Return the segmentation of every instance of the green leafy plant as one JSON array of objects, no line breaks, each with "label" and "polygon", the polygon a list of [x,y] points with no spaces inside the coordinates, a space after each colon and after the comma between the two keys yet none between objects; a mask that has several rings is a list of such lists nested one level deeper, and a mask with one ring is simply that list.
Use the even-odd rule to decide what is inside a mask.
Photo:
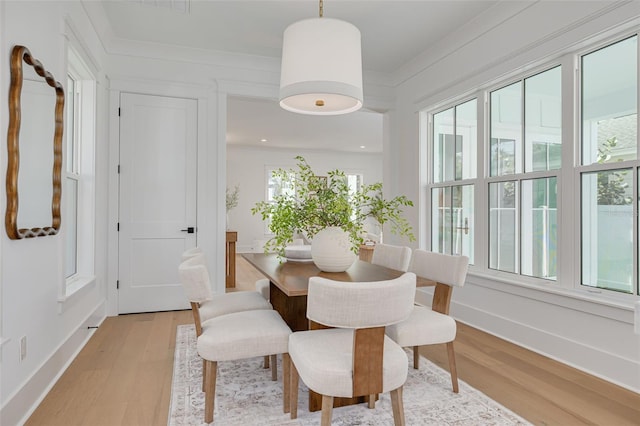
[{"label": "green leafy plant", "polygon": [[[597,181],[598,201],[598,205],[630,205],[633,199],[627,193],[628,184],[626,180],[627,171],[610,171],[608,172],[599,172]],[[612,155],[612,151],[617,147],[617,139],[615,136],[606,140],[598,150],[596,162],[601,164],[610,162]],[[616,161],[622,161],[621,158]]]},{"label": "green leafy plant", "polygon": [[239,199],[239,185],[236,185],[232,192],[227,186],[226,191],[226,211],[228,212],[232,209],[236,207],[237,207]]},{"label": "green leafy plant", "polygon": [[273,202],[262,201],[257,203],[251,210],[253,214],[260,214],[263,220],[269,221],[269,228],[273,236],[265,245],[265,251],[276,251],[280,256],[284,256],[284,248],[301,234],[311,239],[320,231],[328,227],[339,227],[348,233],[354,254],[358,252],[364,230],[363,221],[369,216],[374,216],[382,225],[387,222],[392,224],[392,231],[413,238],[409,224],[401,215],[403,206],[412,206],[412,202],[402,195],[386,202],[382,197],[382,184],[365,185],[355,194],[351,193],[345,173],[339,170],[329,171],[326,176],[317,176],[302,155],[297,157],[297,170],[277,169],[272,176],[284,186],[295,190],[276,195]]},{"label": "green leafy plant", "polygon": [[390,232],[398,235],[407,237],[411,241],[415,241],[412,228],[408,221],[402,215],[404,207],[413,207],[413,202],[403,195],[394,198],[390,200],[384,200],[382,193],[382,183],[377,182],[371,185],[366,185],[354,196],[355,200],[355,204],[359,206],[359,214],[363,221],[367,217],[371,217],[379,223],[383,233],[385,224],[389,223],[391,225]]}]

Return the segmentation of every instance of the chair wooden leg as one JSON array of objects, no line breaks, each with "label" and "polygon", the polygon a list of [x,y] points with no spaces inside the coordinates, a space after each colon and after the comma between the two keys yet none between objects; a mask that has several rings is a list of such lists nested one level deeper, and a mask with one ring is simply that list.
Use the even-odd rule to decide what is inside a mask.
[{"label": "chair wooden leg", "polygon": [[272,381],[277,381],[277,355],[271,355],[270,358],[271,369],[272,377]]},{"label": "chair wooden leg", "polygon": [[269,369],[270,367],[269,356],[267,355],[265,356],[264,357],[264,369]]},{"label": "chair wooden leg", "polygon": [[394,421],[395,426],[405,426],[404,410],[403,406],[402,387],[400,387],[390,392],[391,396],[392,406]]},{"label": "chair wooden leg", "polygon": [[333,405],[333,396],[322,395],[322,407],[321,422],[321,426],[331,426],[332,413]]},{"label": "chair wooden leg", "polygon": [[374,409],[375,407],[376,398],[376,394],[372,394],[368,396],[368,408],[370,409]]},{"label": "chair wooden leg", "polygon": [[298,399],[299,375],[295,366],[292,360],[290,360],[290,384],[289,388],[290,396],[290,419],[296,419],[297,417]]},{"label": "chair wooden leg", "polygon": [[451,377],[453,389],[454,394],[459,392],[457,373],[454,350],[453,341],[447,343],[447,349],[449,362],[449,366]]},{"label": "chair wooden leg", "polygon": [[283,409],[284,413],[290,413],[290,383],[291,379],[290,368],[291,363],[288,353],[283,353],[282,358],[283,380]]},{"label": "chair wooden leg", "polygon": [[419,346],[413,346],[413,368],[415,369],[419,369],[419,361],[420,357],[419,350]]},{"label": "chair wooden leg", "polygon": [[205,377],[206,386],[205,399],[205,423],[212,423],[214,415],[215,388],[216,384],[217,362],[213,361],[207,361],[207,368],[206,366],[207,373]]},{"label": "chair wooden leg", "polygon": [[206,381],[207,365],[207,361],[203,359],[202,376],[202,391],[205,392],[206,392]]}]

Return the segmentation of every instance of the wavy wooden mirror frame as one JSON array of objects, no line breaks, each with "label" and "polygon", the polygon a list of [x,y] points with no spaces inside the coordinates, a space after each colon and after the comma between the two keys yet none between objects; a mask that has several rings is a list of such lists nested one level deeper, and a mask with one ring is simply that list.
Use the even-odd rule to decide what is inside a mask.
[{"label": "wavy wooden mirror frame", "polygon": [[[61,197],[62,140],[64,120],[63,112],[64,104],[64,90],[62,85],[56,81],[51,73],[45,70],[42,64],[32,56],[29,50],[23,46],[15,45],[12,51],[10,63],[11,80],[9,94],[9,123],[7,140],[8,160],[6,182],[7,203],[6,207],[5,224],[6,231],[10,239],[19,239],[53,235],[57,234],[61,223],[60,205]],[[33,67],[36,73],[45,79],[46,83],[54,89],[56,95],[53,144],[52,203],[51,202],[52,221],[51,226],[18,229],[18,174],[20,161],[19,150],[19,139],[21,119],[21,97],[23,81],[23,62]]]}]

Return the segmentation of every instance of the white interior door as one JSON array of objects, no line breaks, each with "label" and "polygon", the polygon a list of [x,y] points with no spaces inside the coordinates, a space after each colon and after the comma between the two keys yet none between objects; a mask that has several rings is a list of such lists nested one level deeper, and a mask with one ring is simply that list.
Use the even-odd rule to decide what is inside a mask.
[{"label": "white interior door", "polygon": [[120,100],[120,151],[119,260],[119,289],[118,293],[119,313],[145,312],[184,309],[189,307],[179,280],[178,267],[183,251],[196,245],[197,226],[196,215],[197,100],[123,93]]}]

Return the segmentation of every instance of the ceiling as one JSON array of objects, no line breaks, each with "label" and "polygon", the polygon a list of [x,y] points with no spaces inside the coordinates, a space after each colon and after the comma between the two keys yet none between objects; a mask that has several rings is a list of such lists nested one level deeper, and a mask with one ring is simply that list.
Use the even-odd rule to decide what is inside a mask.
[{"label": "ceiling", "polygon": [[[101,6],[100,13],[108,19],[106,29],[100,27],[101,36],[121,41],[129,40],[205,49],[215,52],[229,52],[277,58],[281,55],[282,34],[288,25],[301,19],[318,16],[318,2],[314,0],[251,1],[245,0],[224,1],[220,0],[83,0],[90,15],[96,12],[96,4]],[[385,0],[325,0],[324,5],[324,16],[349,21],[361,30],[363,71],[390,75],[422,52],[458,30],[499,2],[480,0]],[[361,111],[342,116],[307,116],[281,111],[276,103],[247,99],[230,99],[228,114],[228,143],[280,147],[299,147],[345,151],[382,152],[382,119],[380,114]]]},{"label": "ceiling", "polygon": [[298,114],[283,110],[275,101],[229,97],[227,107],[227,143],[234,145],[246,145],[266,147],[310,149],[318,149],[336,151],[365,152],[382,152],[382,114],[364,111],[344,115],[330,116],[315,116]]}]

